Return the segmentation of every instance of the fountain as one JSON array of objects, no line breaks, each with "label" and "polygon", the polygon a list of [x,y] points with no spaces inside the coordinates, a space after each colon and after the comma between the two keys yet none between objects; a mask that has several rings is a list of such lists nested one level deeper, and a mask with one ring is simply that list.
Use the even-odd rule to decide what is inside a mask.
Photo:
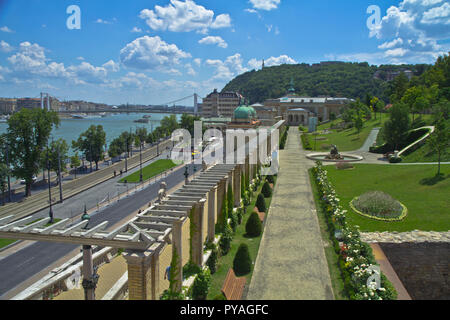
[{"label": "fountain", "polygon": [[312,160],[316,160],[332,162],[350,162],[359,161],[363,160],[363,157],[356,155],[340,154],[336,145],[332,145],[332,147],[329,153],[318,153],[310,154],[306,155],[307,158]]}]

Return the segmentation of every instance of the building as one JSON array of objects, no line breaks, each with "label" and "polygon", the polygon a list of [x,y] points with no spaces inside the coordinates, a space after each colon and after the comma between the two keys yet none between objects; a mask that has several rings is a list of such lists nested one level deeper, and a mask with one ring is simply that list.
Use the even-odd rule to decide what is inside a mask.
[{"label": "building", "polygon": [[216,118],[218,117],[231,118],[235,109],[240,105],[242,97],[239,93],[235,92],[225,92],[219,93],[216,88],[214,91],[205,98],[203,100],[201,116],[204,118]]},{"label": "building", "polygon": [[255,108],[257,110],[259,119],[265,119],[269,120],[270,116],[268,115],[269,111],[273,113],[272,120],[274,124],[276,119],[282,119],[287,121],[287,125],[297,126],[298,125],[308,125],[310,117],[317,117],[319,122],[328,121],[332,112],[336,115],[342,114],[341,113],[342,108],[355,100],[351,99],[345,98],[321,97],[306,97],[298,96],[295,92],[292,80],[291,85],[286,95],[283,97],[276,99],[267,99],[264,103],[264,108],[259,107]]},{"label": "building", "polygon": [[[21,98],[17,99],[17,106],[16,111],[19,111],[23,109],[28,109],[41,108],[41,99],[39,98]],[[46,107],[46,104],[44,104],[44,107]]]},{"label": "building", "polygon": [[4,98],[0,98],[0,114],[11,114],[15,112],[16,111],[17,103],[17,99]]},{"label": "building", "polygon": [[261,124],[259,120],[255,109],[251,106],[250,106],[243,103],[234,110],[231,122],[228,122],[227,129],[254,129],[258,128]]}]

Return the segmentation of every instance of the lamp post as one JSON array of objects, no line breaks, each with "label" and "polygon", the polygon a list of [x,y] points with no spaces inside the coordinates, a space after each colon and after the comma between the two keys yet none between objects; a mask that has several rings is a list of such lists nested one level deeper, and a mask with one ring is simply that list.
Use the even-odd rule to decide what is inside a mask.
[{"label": "lamp post", "polygon": [[8,184],[8,199],[10,203],[11,201],[11,190],[10,177],[9,168],[10,170],[9,159],[9,146],[10,145],[6,144],[6,163],[8,170],[8,174],[7,178]]},{"label": "lamp post", "polygon": [[185,177],[185,184],[187,185],[189,181],[188,179],[189,175],[188,171],[188,167],[186,164],[185,169],[184,175]]},{"label": "lamp post", "polygon": [[58,175],[59,185],[60,199],[60,203],[63,203],[63,194],[62,185],[61,168],[61,164],[60,155],[59,144],[57,147],[58,166]]},{"label": "lamp post", "polygon": [[47,161],[48,177],[48,181],[49,199],[49,203],[50,207],[49,211],[50,223],[53,223],[53,213],[52,206],[51,191],[51,187],[50,170],[50,165],[49,152],[48,143],[47,145]]},{"label": "lamp post", "polygon": [[89,156],[90,160],[90,172],[92,173],[93,170],[92,165],[92,145],[90,142],[90,158]]},{"label": "lamp post", "polygon": [[140,141],[139,140],[140,144],[140,180],[141,184],[143,182],[143,178],[142,163],[142,142]]}]

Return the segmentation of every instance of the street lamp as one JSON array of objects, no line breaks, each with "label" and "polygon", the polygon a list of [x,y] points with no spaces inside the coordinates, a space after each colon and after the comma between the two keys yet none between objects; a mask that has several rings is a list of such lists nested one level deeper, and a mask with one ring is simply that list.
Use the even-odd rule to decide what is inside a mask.
[{"label": "street lamp", "polygon": [[142,164],[142,142],[140,141],[139,140],[140,144],[140,181],[142,184],[143,180]]},{"label": "street lamp", "polygon": [[88,229],[89,220],[91,219],[90,215],[87,212],[86,203],[84,206],[84,213],[81,219],[83,221],[88,221],[88,222],[84,228],[84,229]]},{"label": "street lamp", "polygon": [[7,178],[8,182],[8,197],[10,203],[11,201],[11,192],[10,175],[10,170],[9,157],[9,146],[10,145],[6,144],[6,163],[8,170],[8,174]]},{"label": "street lamp", "polygon": [[50,166],[49,151],[48,142],[47,145],[47,161],[48,177],[48,181],[49,199],[50,208],[49,211],[50,223],[53,223],[53,213],[52,206],[51,191],[51,187],[50,170]]},{"label": "street lamp", "polygon": [[186,164],[185,169],[184,175],[185,177],[185,184],[188,184],[189,181],[188,180],[189,175],[188,171],[188,167]]}]

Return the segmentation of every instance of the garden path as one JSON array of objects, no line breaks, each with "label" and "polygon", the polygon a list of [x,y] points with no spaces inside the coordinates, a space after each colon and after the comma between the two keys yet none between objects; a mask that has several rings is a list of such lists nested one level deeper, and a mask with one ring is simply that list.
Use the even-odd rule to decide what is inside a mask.
[{"label": "garden path", "polygon": [[263,234],[259,251],[254,267],[254,271],[247,296],[247,300],[327,300],[334,299],[331,283],[312,192],[309,180],[308,169],[312,167],[313,162],[305,158],[305,152],[301,146],[300,135],[297,127],[290,127],[288,138],[285,150],[280,151],[280,169],[271,204],[266,220],[265,230]]}]

